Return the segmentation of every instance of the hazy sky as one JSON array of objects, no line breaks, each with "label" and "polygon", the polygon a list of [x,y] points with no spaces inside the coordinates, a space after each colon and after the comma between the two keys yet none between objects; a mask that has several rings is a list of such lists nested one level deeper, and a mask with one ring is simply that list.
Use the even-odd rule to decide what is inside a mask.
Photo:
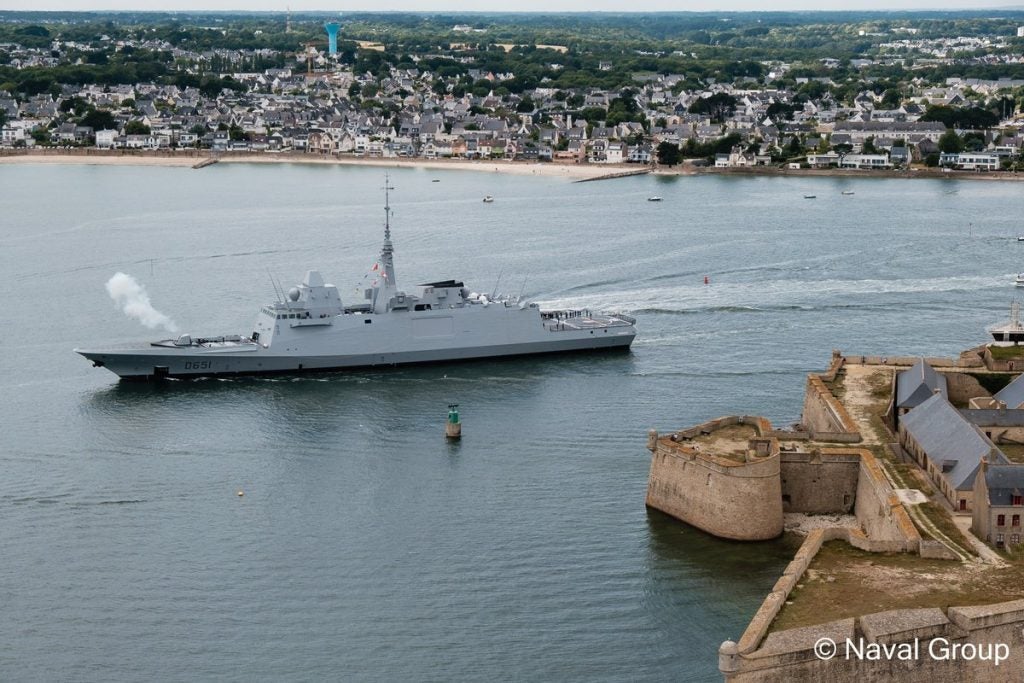
[{"label": "hazy sky", "polygon": [[0,10],[52,10],[73,11],[96,10],[149,10],[158,11],[221,10],[284,11],[287,5],[293,10],[339,11],[531,11],[731,11],[802,10],[862,10],[939,9],[980,10],[993,8],[1024,9],[1024,0],[776,0],[635,0],[629,3],[618,0],[522,0],[504,3],[488,3],[470,0],[347,0],[335,3],[330,0],[170,0],[166,2],[152,3],[145,0],[0,0]]}]

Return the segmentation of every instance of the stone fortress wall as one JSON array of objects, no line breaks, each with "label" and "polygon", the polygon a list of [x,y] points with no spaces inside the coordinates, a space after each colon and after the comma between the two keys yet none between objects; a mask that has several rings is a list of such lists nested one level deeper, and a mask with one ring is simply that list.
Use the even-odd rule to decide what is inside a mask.
[{"label": "stone fortress wall", "polygon": [[[772,633],[757,651],[745,657],[739,653],[744,643],[725,642],[719,650],[719,667],[727,683],[775,683],[779,681],[818,683],[857,681],[865,683],[880,683],[898,680],[905,683],[1018,683],[1024,670],[1024,601],[1019,600],[986,606],[950,607],[944,612],[938,608],[896,610]],[[846,640],[890,646],[899,643],[919,643],[920,654],[911,662],[882,658],[875,660],[847,657]],[[996,667],[991,658],[943,657],[943,653],[953,650],[966,654],[965,643],[977,646],[979,654],[991,653],[994,644],[1005,644],[1007,658]],[[813,649],[823,636],[831,639],[839,648],[835,657],[823,661]]]},{"label": "stone fortress wall", "polygon": [[[782,496],[778,447],[767,438],[761,438],[771,429],[768,421],[759,417],[733,416],[711,421],[660,439],[656,434],[650,434],[648,446],[653,452],[646,501],[647,505],[715,535],[735,540],[762,540],[776,537],[783,532]],[[694,439],[734,425],[751,425],[758,438],[742,460],[724,458],[702,451]]]},{"label": "stone fortress wall", "polygon": [[[1018,681],[1024,668],[1024,600],[987,606],[897,610],[768,634],[769,627],[824,542],[839,539],[869,552],[915,552],[927,557],[950,557],[941,543],[922,539],[875,456],[867,449],[838,445],[862,440],[853,420],[827,386],[846,362],[855,360],[835,353],[828,372],[808,377],[802,424],[794,431],[774,430],[765,418],[742,416],[721,418],[663,437],[652,431],[647,440],[653,457],[646,504],[709,532],[729,539],[752,540],[781,533],[783,512],[855,514],[859,528],[832,527],[812,530],[737,642],[725,641],[719,651],[720,669],[726,681],[740,683],[788,681],[887,681],[897,677],[909,681]],[[995,669],[989,661],[935,661],[924,656],[912,666],[900,661],[850,661],[840,657],[825,661],[816,656],[812,647],[824,635],[843,643],[847,637],[871,643],[899,643],[941,637],[953,644],[1009,644],[1010,658]],[[742,460],[721,460],[706,448],[694,448],[690,441],[736,423],[752,425],[756,431]],[[950,392],[973,393],[977,379],[951,371]],[[858,357],[857,363],[911,366],[917,358]],[[928,359],[939,367],[974,367],[973,358],[956,360]],[[838,443],[836,447],[817,447],[808,440]]]},{"label": "stone fortress wall", "polygon": [[833,448],[783,452],[776,437],[754,438],[743,462],[714,456],[690,440],[699,435],[712,436],[721,428],[738,424],[757,425],[757,434],[773,433],[766,418],[730,415],[664,437],[652,432],[647,443],[652,452],[646,504],[716,536],[736,540],[764,540],[780,536],[784,527],[784,512],[815,514],[855,514],[860,528],[840,530],[851,545],[870,551],[920,552],[920,537],[873,455],[868,450]]}]

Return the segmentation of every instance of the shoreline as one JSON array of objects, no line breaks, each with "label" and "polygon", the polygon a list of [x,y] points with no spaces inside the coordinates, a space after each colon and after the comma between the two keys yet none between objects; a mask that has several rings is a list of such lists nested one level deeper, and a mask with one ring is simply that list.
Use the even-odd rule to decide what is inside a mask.
[{"label": "shoreline", "polygon": [[586,165],[498,160],[400,159],[345,157],[326,157],[302,153],[225,153],[217,155],[191,150],[179,152],[111,152],[90,150],[39,150],[28,152],[0,153],[0,164],[45,164],[191,167],[211,160],[221,163],[283,164],[287,163],[376,167],[385,168],[419,168],[429,170],[449,170],[559,177],[573,180],[590,179],[624,170],[637,170],[637,165]]},{"label": "shoreline", "polygon": [[393,159],[354,157],[327,157],[303,153],[221,153],[215,155],[205,150],[157,151],[114,151],[92,149],[48,150],[0,150],[0,164],[42,164],[192,167],[202,162],[272,164],[286,163],[466,171],[558,177],[574,180],[612,179],[630,171],[638,172],[646,169],[655,176],[711,176],[819,178],[825,177],[1024,181],[1024,174],[1013,172],[946,171],[938,168],[914,168],[907,170],[809,169],[794,169],[774,167],[724,168],[697,166],[686,162],[674,167],[648,166],[637,164],[587,164],[493,160],[403,158]]}]

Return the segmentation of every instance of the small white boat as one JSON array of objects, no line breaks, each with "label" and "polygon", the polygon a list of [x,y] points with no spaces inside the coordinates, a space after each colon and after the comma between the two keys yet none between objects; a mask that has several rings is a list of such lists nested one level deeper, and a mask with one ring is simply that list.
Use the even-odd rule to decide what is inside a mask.
[{"label": "small white boat", "polygon": [[806,199],[815,199],[816,197],[816,195],[812,194],[805,194],[803,197]]},{"label": "small white boat", "polygon": [[647,198],[647,201],[652,202],[658,202],[662,201],[662,197],[658,196],[652,196]]},{"label": "small white boat", "polygon": [[1017,237],[1017,241],[1020,242],[1024,242],[1024,235],[1018,235]]},{"label": "small white boat", "polygon": [[856,193],[853,191],[842,191],[842,193],[840,194],[848,196],[850,195],[854,195]]},{"label": "small white boat", "polygon": [[1019,273],[1015,278],[1014,282],[1017,287],[1024,287],[1024,273]]},{"label": "small white boat", "polygon": [[494,199],[491,195],[488,195],[484,197],[482,201],[485,203],[491,203],[495,200]]}]

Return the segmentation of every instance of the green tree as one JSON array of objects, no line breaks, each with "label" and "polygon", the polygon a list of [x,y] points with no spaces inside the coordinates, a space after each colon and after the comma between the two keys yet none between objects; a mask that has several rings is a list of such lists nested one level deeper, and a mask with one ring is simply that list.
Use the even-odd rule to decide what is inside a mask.
[{"label": "green tree", "polygon": [[115,128],[115,121],[112,113],[106,110],[102,110],[90,109],[80,120],[80,125],[87,126],[91,126],[95,131]]},{"label": "green tree", "polygon": [[705,113],[710,115],[712,121],[717,122],[721,122],[731,115],[735,109],[737,102],[736,98],[725,93],[716,93],[706,98],[699,98],[691,104],[688,110],[691,113]]},{"label": "green tree", "polygon": [[945,132],[939,139],[938,144],[940,151],[944,153],[958,153],[964,151],[964,145],[963,141],[960,137],[954,130],[950,129]]},{"label": "green tree", "polygon": [[803,145],[798,136],[794,135],[784,149],[786,156],[791,158],[800,156],[804,153]]},{"label": "green tree", "polygon": [[582,109],[579,113],[579,118],[585,119],[588,123],[592,125],[599,121],[604,121],[607,117],[607,112],[604,108],[598,107],[589,107]]},{"label": "green tree", "polygon": [[151,131],[149,126],[145,125],[142,121],[136,120],[131,120],[125,125],[124,132],[127,135],[148,135]]},{"label": "green tree", "polygon": [[529,113],[535,110],[536,106],[533,100],[528,96],[524,96],[517,106],[516,111],[520,113]]},{"label": "green tree", "polygon": [[902,96],[898,88],[893,87],[885,90],[882,100],[881,106],[886,109],[895,109],[899,107],[902,100]]},{"label": "green tree", "polygon": [[678,164],[681,160],[680,148],[676,144],[666,141],[662,141],[658,146],[656,150],[656,155],[658,163],[662,165],[671,166]]}]

